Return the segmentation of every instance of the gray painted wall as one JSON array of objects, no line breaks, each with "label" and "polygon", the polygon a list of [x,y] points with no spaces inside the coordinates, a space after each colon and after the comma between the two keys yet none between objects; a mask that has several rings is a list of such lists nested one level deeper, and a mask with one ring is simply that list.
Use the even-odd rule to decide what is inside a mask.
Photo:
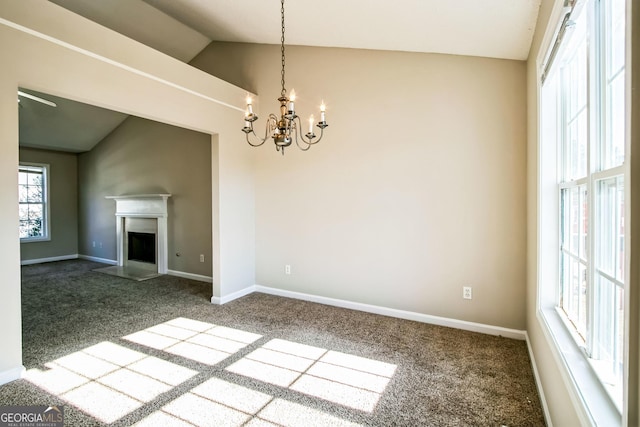
[{"label": "gray painted wall", "polygon": [[50,218],[50,241],[24,243],[20,244],[21,260],[29,260],[78,254],[78,195],[77,154],[25,148],[20,148],[19,157],[21,162],[29,162],[49,164]]},{"label": "gray painted wall", "polygon": [[[525,62],[446,55],[287,46],[287,88],[297,90],[296,107],[305,126],[310,113],[318,119],[320,100],[326,101],[328,126],[323,140],[305,153],[291,146],[282,157],[271,141],[254,150],[256,161],[256,284],[275,288],[521,330],[525,328],[526,197],[526,66]],[[191,64],[249,90],[255,90],[260,97],[258,130],[270,112],[277,112],[280,81],[279,46],[213,42]],[[473,300],[462,299],[462,286],[473,286]],[[291,275],[285,274],[285,265],[291,265]]]},{"label": "gray painted wall", "polygon": [[[92,150],[79,156],[79,179],[81,183],[79,198],[79,250],[81,254],[112,260],[116,260],[115,203],[104,196],[117,195],[159,193],[171,193],[168,203],[168,239],[169,253],[168,268],[172,270],[208,276],[212,276],[212,232],[211,135],[192,131],[132,116],[126,120]],[[200,253],[205,255],[205,262],[199,262]]]}]

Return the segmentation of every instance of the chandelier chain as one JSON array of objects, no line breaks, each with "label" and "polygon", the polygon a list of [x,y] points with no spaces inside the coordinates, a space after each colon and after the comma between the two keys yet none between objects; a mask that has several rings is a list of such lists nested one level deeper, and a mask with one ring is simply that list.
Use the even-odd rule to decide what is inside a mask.
[{"label": "chandelier chain", "polygon": [[284,6],[284,0],[281,0],[281,59],[282,68],[281,73],[281,85],[282,87],[281,92],[281,96],[284,97],[286,96],[285,81],[285,29]]}]

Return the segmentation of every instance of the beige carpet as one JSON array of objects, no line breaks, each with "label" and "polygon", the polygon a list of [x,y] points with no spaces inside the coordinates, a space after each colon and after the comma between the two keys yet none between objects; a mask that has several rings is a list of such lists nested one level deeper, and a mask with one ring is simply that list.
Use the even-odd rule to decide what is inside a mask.
[{"label": "beige carpet", "polygon": [[139,282],[90,271],[102,265],[86,261],[66,261],[23,267],[23,302],[24,362],[28,371],[27,378],[0,387],[0,405],[64,405],[67,426],[103,425],[190,426],[220,425],[277,426],[355,425],[368,426],[530,426],[545,425],[525,342],[370,314],[262,294],[253,294],[220,306],[210,305],[210,285],[167,275]]}]

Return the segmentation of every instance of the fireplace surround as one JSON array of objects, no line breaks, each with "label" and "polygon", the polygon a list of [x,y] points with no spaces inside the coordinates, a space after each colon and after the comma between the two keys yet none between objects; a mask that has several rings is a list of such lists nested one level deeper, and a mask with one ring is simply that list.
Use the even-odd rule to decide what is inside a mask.
[{"label": "fireplace surround", "polygon": [[[138,269],[153,270],[159,274],[167,274],[168,266],[167,223],[168,216],[167,200],[172,194],[160,193],[156,194],[148,194],[109,196],[105,197],[116,201],[116,235],[117,265],[124,268],[133,267]],[[138,252],[131,256],[131,249]]]}]

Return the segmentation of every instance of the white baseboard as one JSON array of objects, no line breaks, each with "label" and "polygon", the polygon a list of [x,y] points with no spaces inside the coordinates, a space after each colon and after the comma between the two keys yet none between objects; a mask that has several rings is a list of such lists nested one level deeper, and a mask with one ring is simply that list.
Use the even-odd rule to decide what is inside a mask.
[{"label": "white baseboard", "polygon": [[256,291],[256,286],[250,286],[245,288],[228,295],[221,297],[217,297],[213,296],[211,299],[211,303],[217,305],[221,305],[231,301],[247,295]]},{"label": "white baseboard", "polygon": [[0,386],[21,378],[25,371],[25,367],[21,365],[14,368],[0,372]]},{"label": "white baseboard", "polygon": [[339,307],[361,311],[425,323],[465,330],[514,339],[523,340],[527,339],[526,331],[507,328],[448,318],[401,310],[338,299],[291,291],[268,287],[260,285],[254,285],[222,297],[212,297],[211,302],[217,305],[221,305],[254,292],[258,292]]},{"label": "white baseboard", "polygon": [[67,255],[53,257],[41,258],[37,259],[21,260],[20,265],[28,265],[45,263],[50,262],[60,261],[67,260],[76,259],[80,256],[77,254],[71,254]]},{"label": "white baseboard", "polygon": [[83,255],[81,254],[77,257],[84,260],[87,260],[102,263],[112,265],[117,265],[117,260],[114,260],[97,257],[87,255]]},{"label": "white baseboard", "polygon": [[547,403],[544,393],[541,380],[535,359],[533,351],[529,338],[528,333],[525,331],[526,342],[528,351],[537,388],[539,394],[544,415],[546,424],[549,427],[553,427],[549,409]]},{"label": "white baseboard", "polygon": [[314,295],[290,291],[258,285],[255,285],[255,291],[264,293],[297,299],[366,312],[425,323],[492,335],[521,340],[526,340],[526,331],[513,329],[448,318],[389,308]]},{"label": "white baseboard", "polygon": [[212,283],[212,277],[190,273],[172,270],[167,270],[167,274],[173,276],[190,279],[204,282],[208,283]]}]

